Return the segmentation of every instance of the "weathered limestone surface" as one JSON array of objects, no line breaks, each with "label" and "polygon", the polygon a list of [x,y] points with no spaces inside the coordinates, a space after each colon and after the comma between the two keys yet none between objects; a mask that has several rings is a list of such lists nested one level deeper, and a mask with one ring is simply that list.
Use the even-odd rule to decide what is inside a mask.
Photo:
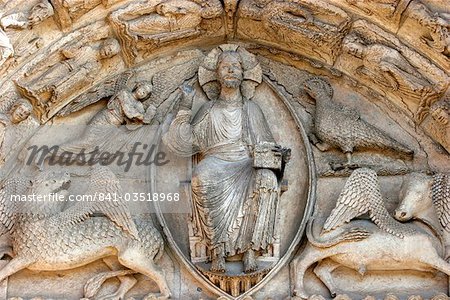
[{"label": "weathered limestone surface", "polygon": [[[449,299],[450,277],[450,2],[446,0],[17,0],[0,0],[0,299],[316,299]],[[42,146],[57,149],[45,158],[31,157],[30,152]],[[96,162],[87,159],[94,153],[101,153]],[[117,163],[120,153],[129,163]],[[51,194],[63,197],[58,201],[50,199]],[[45,201],[30,198],[48,195]]]}]

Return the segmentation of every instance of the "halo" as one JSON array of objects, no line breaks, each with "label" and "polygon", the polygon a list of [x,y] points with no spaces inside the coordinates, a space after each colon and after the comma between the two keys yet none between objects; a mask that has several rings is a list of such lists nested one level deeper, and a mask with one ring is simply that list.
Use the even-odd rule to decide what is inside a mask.
[{"label": "halo", "polygon": [[218,98],[220,91],[220,85],[217,78],[217,72],[216,72],[219,56],[225,51],[230,51],[238,53],[241,57],[243,72],[243,81],[241,85],[241,93],[245,98],[250,99],[253,97],[256,86],[262,82],[262,69],[255,56],[240,46],[232,44],[224,44],[210,51],[199,68],[198,73],[198,78],[200,85],[207,96],[211,100]]}]

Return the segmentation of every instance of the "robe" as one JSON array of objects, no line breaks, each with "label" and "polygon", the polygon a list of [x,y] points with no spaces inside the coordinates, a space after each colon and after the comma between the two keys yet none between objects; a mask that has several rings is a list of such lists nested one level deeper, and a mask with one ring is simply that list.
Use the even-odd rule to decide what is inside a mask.
[{"label": "robe", "polygon": [[[279,193],[278,179],[273,171],[268,169],[257,169],[253,167],[252,149],[255,144],[266,142],[275,143],[266,120],[260,108],[255,102],[244,99],[242,105],[237,106],[229,105],[222,100],[214,100],[203,105],[192,120],[191,124],[192,136],[189,140],[192,144],[193,152],[197,152],[199,162],[194,169],[192,179],[193,221],[197,236],[201,236],[207,246],[209,252],[222,245],[226,257],[243,253],[250,249],[263,252],[268,250],[269,245],[273,244]],[[172,149],[181,149],[180,145],[168,146]],[[169,143],[176,143],[175,139],[164,139]],[[174,122],[180,126],[183,122]]]}]

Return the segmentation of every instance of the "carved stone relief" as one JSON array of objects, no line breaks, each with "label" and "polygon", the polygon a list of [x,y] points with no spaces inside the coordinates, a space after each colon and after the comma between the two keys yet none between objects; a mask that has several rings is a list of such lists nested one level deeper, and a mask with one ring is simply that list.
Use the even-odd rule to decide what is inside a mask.
[{"label": "carved stone relief", "polygon": [[[253,300],[286,299],[449,299],[450,104],[449,99],[448,23],[450,12],[444,0],[275,0],[138,0],[16,0],[0,2],[0,299],[226,299]],[[29,200],[44,195],[63,197],[57,201]]]},{"label": "carved stone relief", "polygon": [[375,25],[362,21],[356,21],[353,25],[351,30],[344,40],[342,45],[343,53],[338,59],[337,68],[348,74],[356,77],[374,87],[378,87],[378,92],[398,99],[399,105],[404,106],[405,110],[409,111],[410,115],[414,116],[419,108],[424,103],[432,103],[441,97],[448,87],[448,77],[446,73],[418,53],[414,52],[396,38]]},{"label": "carved stone relief", "polygon": [[[402,25],[398,33],[401,38],[403,38],[423,53],[433,58],[434,61],[442,68],[448,70],[450,66],[449,55],[450,36],[449,31],[449,18],[448,11],[433,11],[425,4],[416,0],[411,2],[408,8],[405,12],[405,21]],[[410,34],[413,29],[415,33],[415,35]]]},{"label": "carved stone relief", "polygon": [[[302,54],[330,64],[334,62],[339,51],[339,46],[349,27],[350,23],[350,17],[346,12],[338,8],[323,1],[268,1],[248,0],[242,2],[239,11],[238,30],[238,36],[244,39],[255,39],[259,40],[263,43],[274,44],[282,44],[284,49],[291,48]],[[259,27],[262,26],[264,30]]]},{"label": "carved stone relief", "polygon": [[343,1],[335,0],[331,0],[332,3],[344,9],[347,9],[359,15],[363,18],[366,18],[380,26],[384,27],[393,32],[395,32],[399,27],[403,13],[412,0],[347,0]]},{"label": "carved stone relief", "polygon": [[125,59],[128,64],[134,64],[138,50],[143,50],[144,55],[148,55],[152,50],[175,41],[183,41],[194,40],[200,36],[206,35],[213,37],[223,34],[221,17],[223,13],[223,9],[219,1],[189,0],[164,0],[160,1],[144,1],[136,3],[132,3],[111,13],[109,20],[123,47],[123,54]]},{"label": "carved stone relief", "polygon": [[95,44],[84,45],[74,44],[60,50],[60,56],[62,60],[58,61],[51,65],[39,65],[30,70],[20,79],[15,82],[18,89],[21,94],[32,102],[38,117],[44,122],[50,118],[62,107],[67,103],[73,93],[93,82],[96,76],[100,71],[102,67],[102,61],[110,58],[114,56],[121,50],[118,41],[114,39],[106,39]]}]

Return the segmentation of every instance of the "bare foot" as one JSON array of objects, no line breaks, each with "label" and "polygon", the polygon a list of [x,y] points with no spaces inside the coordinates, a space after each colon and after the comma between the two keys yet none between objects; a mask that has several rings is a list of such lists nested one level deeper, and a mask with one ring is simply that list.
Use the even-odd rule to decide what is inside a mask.
[{"label": "bare foot", "polygon": [[226,271],[225,268],[225,258],[221,256],[219,256],[213,259],[212,258],[212,262],[210,270],[212,272],[218,272],[223,273]]},{"label": "bare foot", "polygon": [[254,251],[252,250],[248,250],[248,251],[244,253],[244,257],[243,261],[244,267],[244,272],[246,273],[250,273],[256,271],[258,268],[255,257]]}]

